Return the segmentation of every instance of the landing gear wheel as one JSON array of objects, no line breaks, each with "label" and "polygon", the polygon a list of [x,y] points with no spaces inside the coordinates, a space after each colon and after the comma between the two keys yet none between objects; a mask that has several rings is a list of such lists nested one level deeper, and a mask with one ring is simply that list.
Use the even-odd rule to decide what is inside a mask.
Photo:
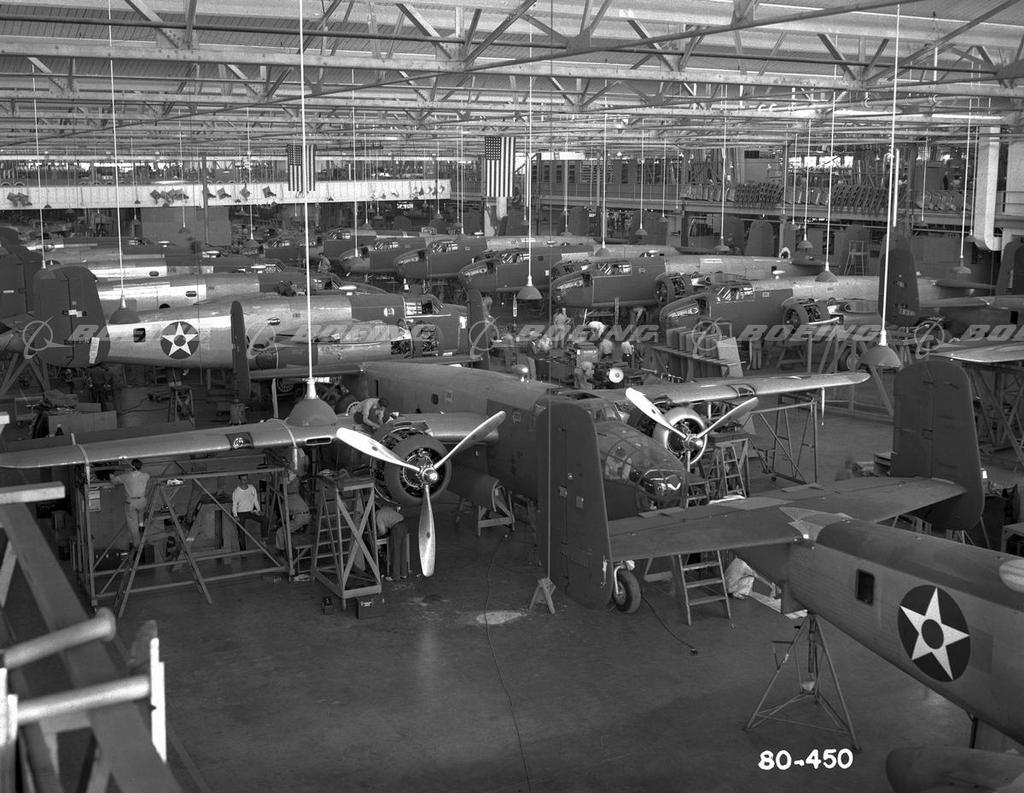
[{"label": "landing gear wheel", "polygon": [[617,610],[627,614],[635,613],[639,609],[642,599],[640,583],[634,574],[630,570],[620,569],[616,572],[618,586],[613,591],[612,600]]}]

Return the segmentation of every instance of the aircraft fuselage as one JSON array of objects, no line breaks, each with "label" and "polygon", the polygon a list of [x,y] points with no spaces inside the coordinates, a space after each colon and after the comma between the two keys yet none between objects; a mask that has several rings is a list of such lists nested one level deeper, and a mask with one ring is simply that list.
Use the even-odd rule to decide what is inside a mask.
[{"label": "aircraft fuselage", "polygon": [[764,281],[772,278],[773,274],[796,275],[806,273],[808,269],[789,260],[771,257],[687,255],[657,253],[629,259],[591,259],[583,263],[582,272],[558,279],[552,285],[552,300],[567,308],[583,309],[653,305],[657,302],[656,287],[659,277],[668,274],[693,275],[711,275],[727,273],[737,278],[753,281]]},{"label": "aircraft fuselage", "polygon": [[[892,664],[1013,739],[1024,742],[1024,711],[1019,707],[1024,695],[1024,564],[1019,558],[945,539],[853,520],[843,520],[823,527],[812,542],[740,550],[741,555],[763,575],[784,583],[795,602],[824,618]],[[1003,579],[1015,582],[1012,590]]]},{"label": "aircraft fuselage", "polygon": [[[107,361],[179,368],[231,368],[232,362],[230,300],[217,300],[197,304],[184,312],[163,311],[142,313],[138,322],[120,325],[112,324],[106,328],[110,344]],[[312,338],[322,340],[335,338],[357,344],[391,339],[366,338],[367,334],[378,335],[374,324],[395,325],[403,319],[413,332],[417,323],[437,325],[442,350],[455,350],[464,345],[468,325],[465,310],[460,307],[440,303],[430,295],[404,298],[400,295],[383,293],[348,297],[337,294],[316,294],[309,297]],[[310,337],[307,328],[307,297],[266,296],[247,296],[241,299],[251,357],[276,344],[301,343]]]},{"label": "aircraft fuselage", "polygon": [[[614,405],[594,392],[556,388],[546,383],[522,382],[502,373],[456,367],[403,366],[399,363],[367,363],[363,368],[362,380],[355,392],[387,398],[390,408],[406,414],[471,412],[483,416],[505,411],[506,419],[498,429],[498,442],[466,451],[458,460],[459,467],[495,477],[511,490],[537,500],[538,473],[536,429],[539,415],[545,410],[549,399],[570,399],[586,408],[595,417],[609,516],[624,517],[656,503],[678,503],[685,472],[681,461],[652,439],[624,422]],[[453,480],[452,489],[459,493],[459,482]]]}]

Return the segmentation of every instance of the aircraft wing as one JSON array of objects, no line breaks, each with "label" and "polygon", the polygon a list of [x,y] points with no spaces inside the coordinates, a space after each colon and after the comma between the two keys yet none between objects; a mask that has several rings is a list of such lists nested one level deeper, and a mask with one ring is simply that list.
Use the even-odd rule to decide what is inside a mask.
[{"label": "aircraft wing", "polygon": [[976,295],[963,297],[941,298],[921,303],[922,308],[932,310],[967,308],[977,308],[981,307],[1010,310],[1018,310],[1024,307],[1024,295]]},{"label": "aircraft wing", "polygon": [[[250,380],[293,379],[305,379],[307,375],[307,367],[303,365],[281,367],[269,369],[252,369],[250,373]],[[364,363],[369,361],[352,361],[321,364],[314,364],[313,371],[314,377],[331,377],[355,374],[361,371]],[[465,365],[476,363],[481,359],[479,355],[468,355],[428,356],[408,358],[401,358],[402,363],[415,364]]]},{"label": "aircraft wing", "polygon": [[[653,401],[666,400],[675,403],[690,403],[725,400],[755,396],[768,396],[810,391],[853,385],[866,381],[871,376],[863,371],[826,374],[782,375],[740,378],[713,378],[690,382],[676,383],[659,382],[634,388]],[[599,393],[617,401],[626,400],[625,392],[618,390],[603,390]]]},{"label": "aircraft wing", "polygon": [[[311,445],[325,445],[334,441],[336,427],[356,428],[354,421],[346,416],[337,416],[334,425],[299,426],[280,419],[271,419],[256,423],[148,435],[105,437],[100,439],[78,438],[73,434],[42,441],[28,441],[10,445],[11,451],[0,452],[0,468],[38,468],[77,464],[187,456],[255,449],[301,447]],[[394,418],[395,425],[409,425],[449,445],[457,443],[471,433],[487,416],[469,412],[454,412],[434,414],[411,414]],[[496,429],[477,442],[490,443],[497,439]]]},{"label": "aircraft wing", "polygon": [[992,292],[996,289],[996,285],[980,282],[961,281],[956,279],[942,278],[933,282],[936,286],[950,289],[973,290]]},{"label": "aircraft wing", "polygon": [[[12,450],[0,453],[0,468],[37,468],[76,464],[92,464],[100,462],[207,454],[243,449],[304,446],[312,443],[334,441],[334,427],[304,427],[291,425],[279,419],[271,419],[262,422],[127,438],[122,437],[91,440],[85,437],[78,439],[72,434],[50,439],[45,443],[29,442],[11,445]],[[355,426],[350,418],[338,416],[338,426]]]},{"label": "aircraft wing", "polygon": [[943,344],[933,349],[930,355],[945,358],[959,362],[983,364],[1016,362],[1024,360],[1024,342],[1011,341],[1002,343],[994,342],[984,342],[976,343],[966,342]]},{"label": "aircraft wing", "polygon": [[785,543],[816,536],[818,528],[848,517],[877,523],[949,499],[966,492],[962,486],[936,479],[912,478],[862,477],[831,483],[794,486],[748,498],[695,507],[661,510],[608,522],[612,560],[652,558],[711,550]]}]

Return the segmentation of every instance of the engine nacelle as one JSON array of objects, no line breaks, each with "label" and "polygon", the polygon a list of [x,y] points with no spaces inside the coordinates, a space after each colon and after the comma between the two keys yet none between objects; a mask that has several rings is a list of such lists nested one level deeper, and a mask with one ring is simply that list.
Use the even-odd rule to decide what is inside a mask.
[{"label": "engine nacelle", "polygon": [[655,297],[658,304],[664,306],[678,299],[692,294],[696,291],[693,286],[693,276],[681,273],[662,273],[655,278]]},{"label": "engine nacelle", "polygon": [[[394,454],[414,466],[433,465],[447,453],[441,442],[413,426],[386,426],[374,437]],[[377,486],[382,495],[406,506],[419,506],[423,497],[423,484],[416,473],[406,468],[374,461],[372,472]],[[431,496],[437,498],[447,487],[451,478],[451,464],[446,464],[436,472],[441,476],[431,488]]]},{"label": "engine nacelle", "polygon": [[[285,367],[291,365],[299,365],[303,366],[307,364],[309,353],[306,346],[283,346],[275,344],[257,351],[250,361],[250,367],[254,369],[273,369]],[[318,348],[314,344],[312,351],[314,365],[318,364]]]},{"label": "engine nacelle", "polygon": [[[679,406],[664,412],[664,417],[668,423],[692,435],[700,434],[706,427],[706,420],[698,413],[689,406]],[[683,461],[687,451],[680,437],[666,428],[654,423],[651,437]],[[701,441],[699,448],[690,450],[690,462],[695,462],[702,455],[707,443],[706,438]]]},{"label": "engine nacelle", "polygon": [[837,322],[841,317],[836,309],[835,304],[831,304],[827,301],[818,301],[809,299],[791,298],[783,303],[783,317],[785,323],[795,328],[807,325],[816,325]]}]

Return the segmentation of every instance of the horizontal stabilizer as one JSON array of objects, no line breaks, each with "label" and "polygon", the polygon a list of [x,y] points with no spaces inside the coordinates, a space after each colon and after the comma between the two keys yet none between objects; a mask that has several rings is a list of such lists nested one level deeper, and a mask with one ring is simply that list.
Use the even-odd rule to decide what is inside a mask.
[{"label": "horizontal stabilizer", "polygon": [[931,356],[945,358],[955,361],[980,364],[1009,363],[1024,360],[1024,342],[980,342],[974,343],[963,342],[959,343],[940,345],[932,350]]},{"label": "horizontal stabilizer", "polygon": [[[818,530],[828,522],[820,513],[834,514],[835,521],[851,518],[879,522],[962,495],[965,491],[962,486],[937,480],[910,478],[864,477],[831,483],[803,485],[772,491],[749,498],[681,509],[665,510],[608,522],[613,560],[653,558],[700,551],[775,544],[794,541],[804,536],[809,522]],[[816,513],[813,521],[807,520],[806,513]]]}]

